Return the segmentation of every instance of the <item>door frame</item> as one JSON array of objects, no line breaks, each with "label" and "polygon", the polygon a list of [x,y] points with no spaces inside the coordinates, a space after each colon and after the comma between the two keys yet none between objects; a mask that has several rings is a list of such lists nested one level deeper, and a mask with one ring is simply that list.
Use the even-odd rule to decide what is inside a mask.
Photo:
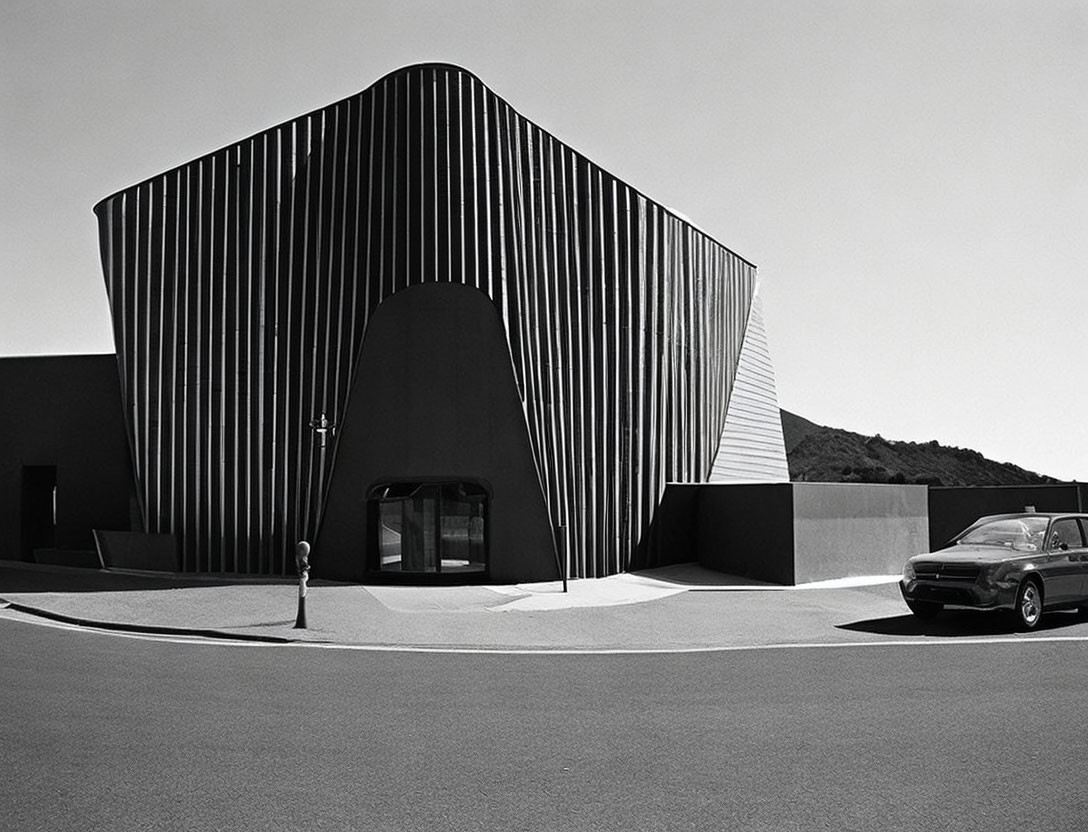
[{"label": "door frame", "polygon": [[[368,579],[409,583],[479,583],[489,581],[491,567],[490,536],[492,492],[488,484],[471,477],[406,477],[402,478],[386,478],[368,489],[366,502],[367,528],[366,553],[366,570]],[[436,545],[435,571],[383,569],[381,561],[381,508],[383,503],[406,499],[416,490],[421,488],[438,490],[437,505],[433,520]],[[444,486],[468,487],[482,503],[483,531],[483,569],[459,569],[455,571],[443,571],[441,523],[442,519],[442,490]],[[392,488],[408,491],[402,496],[386,499],[384,495]]]}]

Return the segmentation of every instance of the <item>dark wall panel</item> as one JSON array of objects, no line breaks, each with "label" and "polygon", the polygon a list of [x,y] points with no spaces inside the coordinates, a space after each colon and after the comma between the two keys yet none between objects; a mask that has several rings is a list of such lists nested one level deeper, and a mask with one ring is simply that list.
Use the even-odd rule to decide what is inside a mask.
[{"label": "dark wall panel", "polygon": [[1024,512],[1029,506],[1038,511],[1066,511],[1071,512],[1088,511],[1088,484],[1065,484],[1026,486],[964,487],[930,487],[928,498],[930,544],[939,549],[981,516],[1004,513]]},{"label": "dark wall panel", "polygon": [[699,498],[701,486],[694,484],[675,484],[669,483],[665,488],[656,508],[649,530],[643,535],[631,563],[631,569],[642,569],[699,561]]},{"label": "dark wall panel", "polygon": [[794,492],[791,483],[749,485],[704,485],[698,487],[697,508],[698,561],[704,566],[727,574],[787,585],[795,584]]},{"label": "dark wall panel", "polygon": [[379,484],[409,481],[463,481],[483,484],[490,493],[488,524],[491,579],[503,582],[560,579],[550,525],[500,319],[486,295],[468,286],[434,283],[403,290],[381,306],[364,339],[354,391],[341,434],[322,527],[313,556],[315,575],[345,580],[365,578],[369,542],[366,531],[368,492]]},{"label": "dark wall panel", "polygon": [[134,479],[129,459],[115,355],[97,356],[55,356],[0,359],[0,559],[22,559],[22,484],[24,468],[56,468],[56,523],[52,544],[60,550],[94,550],[93,528],[128,530],[131,522],[130,497],[133,493]]}]

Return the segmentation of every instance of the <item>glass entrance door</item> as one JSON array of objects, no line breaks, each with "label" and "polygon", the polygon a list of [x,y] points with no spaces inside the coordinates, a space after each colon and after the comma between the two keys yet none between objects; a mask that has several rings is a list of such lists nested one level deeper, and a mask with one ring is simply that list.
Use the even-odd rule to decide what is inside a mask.
[{"label": "glass entrance door", "polygon": [[378,566],[379,571],[425,574],[444,574],[486,571],[486,521],[487,495],[483,489],[471,483],[395,483],[379,487],[373,492],[372,505],[377,504]]}]

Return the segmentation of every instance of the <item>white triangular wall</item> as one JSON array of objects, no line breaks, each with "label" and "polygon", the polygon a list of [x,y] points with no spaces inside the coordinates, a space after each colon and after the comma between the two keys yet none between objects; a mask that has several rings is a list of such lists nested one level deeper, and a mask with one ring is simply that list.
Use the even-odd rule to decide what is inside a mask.
[{"label": "white triangular wall", "polygon": [[774,377],[763,318],[759,289],[753,299],[719,446],[709,477],[709,482],[789,482],[789,475]]}]

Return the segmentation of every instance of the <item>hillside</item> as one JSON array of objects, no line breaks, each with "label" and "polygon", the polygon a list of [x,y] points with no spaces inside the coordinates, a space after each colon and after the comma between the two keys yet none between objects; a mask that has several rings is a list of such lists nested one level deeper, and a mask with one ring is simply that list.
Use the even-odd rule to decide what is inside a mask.
[{"label": "hillside", "polygon": [[941,485],[1020,485],[1058,482],[1053,478],[1037,474],[1008,463],[995,462],[972,450],[941,445],[935,441],[920,443],[887,440],[878,435],[867,436],[835,428],[821,426],[786,411],[781,411],[783,431],[791,481],[895,483],[911,483]]}]

